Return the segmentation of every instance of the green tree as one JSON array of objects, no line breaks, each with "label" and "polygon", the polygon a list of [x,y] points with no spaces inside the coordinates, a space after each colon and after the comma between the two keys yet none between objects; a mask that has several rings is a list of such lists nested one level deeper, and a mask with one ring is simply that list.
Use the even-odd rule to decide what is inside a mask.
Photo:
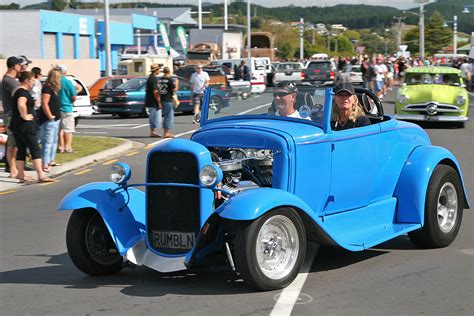
[{"label": "green tree", "polygon": [[52,10],[57,11],[62,11],[66,8],[67,4],[68,3],[64,0],[52,0],[51,4],[52,6]]},{"label": "green tree", "polygon": [[16,10],[20,9],[20,5],[16,3],[13,2],[7,5],[0,5],[0,9],[3,10]]},{"label": "green tree", "polygon": [[342,34],[347,38],[352,41],[353,40],[359,40],[361,36],[361,35],[358,31],[354,30],[348,30]]},{"label": "green tree", "polygon": [[426,53],[432,55],[436,53],[441,49],[446,46],[450,44],[453,38],[453,33],[452,29],[448,27],[444,27],[444,19],[439,11],[435,11],[433,15],[430,18],[425,28],[425,47]]},{"label": "green tree", "polygon": [[408,45],[407,51],[409,51],[414,54],[415,52],[418,53],[420,48],[419,41],[419,28],[417,27],[413,27],[415,28],[410,29],[404,36],[402,43],[402,44],[407,45]]}]

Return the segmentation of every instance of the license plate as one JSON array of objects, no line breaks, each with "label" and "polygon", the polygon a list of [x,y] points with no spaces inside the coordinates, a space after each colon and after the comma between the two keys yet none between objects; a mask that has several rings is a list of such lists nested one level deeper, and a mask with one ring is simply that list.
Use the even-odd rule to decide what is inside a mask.
[{"label": "license plate", "polygon": [[113,99],[111,98],[113,97],[106,97],[105,101],[110,103],[110,101],[111,103]]},{"label": "license plate", "polygon": [[438,121],[439,119],[439,117],[435,115],[436,116],[426,115],[425,114],[425,119],[429,121]]},{"label": "license plate", "polygon": [[152,238],[152,242],[154,247],[159,248],[182,249],[191,249],[195,244],[195,234],[193,233],[184,232],[162,231],[153,231]]}]

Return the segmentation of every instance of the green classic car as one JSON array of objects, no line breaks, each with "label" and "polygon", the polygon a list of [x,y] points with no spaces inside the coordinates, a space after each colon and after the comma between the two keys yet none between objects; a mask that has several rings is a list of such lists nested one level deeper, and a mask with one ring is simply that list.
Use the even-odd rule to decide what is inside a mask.
[{"label": "green classic car", "polygon": [[395,118],[414,121],[427,121],[456,122],[460,127],[464,126],[464,122],[468,120],[469,101],[467,92],[461,76],[461,71],[455,68],[447,67],[415,67],[406,70],[404,83],[398,92],[395,109]]}]

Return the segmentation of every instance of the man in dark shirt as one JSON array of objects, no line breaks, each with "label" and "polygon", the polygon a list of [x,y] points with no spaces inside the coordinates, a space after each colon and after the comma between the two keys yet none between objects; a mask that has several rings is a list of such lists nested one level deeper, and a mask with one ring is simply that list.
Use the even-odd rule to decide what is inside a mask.
[{"label": "man in dark shirt", "polygon": [[160,128],[161,122],[162,108],[163,108],[160,95],[157,84],[157,79],[156,77],[159,73],[160,68],[158,64],[152,64],[151,67],[150,74],[146,83],[145,107],[149,108],[150,137],[162,137],[156,130],[156,129]]},{"label": "man in dark shirt", "polygon": [[168,138],[174,138],[174,134],[171,134],[169,130],[173,127],[174,116],[173,95],[176,89],[176,86],[173,78],[170,77],[170,69],[167,67],[163,67],[163,76],[158,79],[158,88],[163,109],[163,137]]},{"label": "man in dark shirt", "polygon": [[10,124],[12,114],[13,102],[13,92],[19,85],[17,78],[20,73],[25,70],[28,63],[28,59],[19,57],[14,56],[7,58],[7,64],[8,70],[4,75],[2,81],[2,90],[1,88],[3,111],[3,119],[4,123],[7,128],[8,140],[6,154],[6,160],[10,171],[10,177],[14,178],[17,177],[18,173],[16,166],[16,155],[17,151],[15,139],[13,134],[8,127]]}]

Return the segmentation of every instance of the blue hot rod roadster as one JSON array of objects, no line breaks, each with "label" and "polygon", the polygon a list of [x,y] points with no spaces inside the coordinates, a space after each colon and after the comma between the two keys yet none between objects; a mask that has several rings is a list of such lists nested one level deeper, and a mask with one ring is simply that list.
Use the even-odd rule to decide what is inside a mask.
[{"label": "blue hot rod roadster", "polygon": [[361,251],[406,233],[418,247],[432,248],[448,246],[455,238],[460,228],[463,209],[469,206],[458,161],[448,150],[432,145],[426,133],[416,125],[399,121],[383,113],[382,104],[370,90],[356,89],[357,99],[371,123],[366,126],[338,131],[332,130],[331,120],[333,104],[332,88],[303,86],[298,88],[295,104],[299,113],[298,117],[279,116],[276,104],[246,100],[240,104],[236,102],[216,114],[208,109],[210,90],[206,92],[202,112],[200,127],[189,140],[179,139],[164,141],[151,149],[147,157],[145,182],[135,184],[129,183],[131,171],[128,165],[119,162],[111,168],[111,181],[86,184],[69,193],[60,203],[59,210],[73,210],[67,229],[66,240],[69,254],[76,267],[90,276],[117,273],[127,265],[143,265],[162,272],[182,270],[205,264],[210,257],[221,258],[240,274],[246,283],[260,290],[270,290],[285,287],[295,279],[304,259],[308,241],[339,246],[352,251]]}]

